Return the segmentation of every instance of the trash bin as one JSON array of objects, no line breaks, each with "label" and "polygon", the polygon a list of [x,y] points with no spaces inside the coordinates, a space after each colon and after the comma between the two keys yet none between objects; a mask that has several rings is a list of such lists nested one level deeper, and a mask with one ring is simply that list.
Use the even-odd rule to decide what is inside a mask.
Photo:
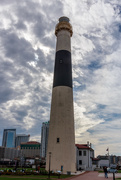
[{"label": "trash bin", "polygon": [[71,171],[67,171],[67,175],[71,175]]}]

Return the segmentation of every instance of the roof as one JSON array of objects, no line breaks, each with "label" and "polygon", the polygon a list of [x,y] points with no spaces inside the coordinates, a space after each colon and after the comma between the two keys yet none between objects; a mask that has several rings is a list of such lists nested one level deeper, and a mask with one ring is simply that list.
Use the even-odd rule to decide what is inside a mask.
[{"label": "roof", "polygon": [[99,161],[99,159],[97,158],[92,158],[93,161]]},{"label": "roof", "polygon": [[23,136],[21,137],[25,136],[29,137],[30,135],[31,134],[25,135],[27,134],[17,134],[16,137],[19,136]]},{"label": "roof", "polygon": [[75,146],[79,149],[87,149],[94,150],[89,146],[87,145],[89,144],[75,144]]},{"label": "roof", "polygon": [[105,155],[99,155],[96,157],[100,160],[105,160],[109,159],[109,157]]},{"label": "roof", "polygon": [[20,144],[40,144],[40,142],[34,141],[31,141],[27,142],[23,142]]},{"label": "roof", "polygon": [[76,144],[76,147],[80,149],[90,149],[90,147],[86,144]]}]

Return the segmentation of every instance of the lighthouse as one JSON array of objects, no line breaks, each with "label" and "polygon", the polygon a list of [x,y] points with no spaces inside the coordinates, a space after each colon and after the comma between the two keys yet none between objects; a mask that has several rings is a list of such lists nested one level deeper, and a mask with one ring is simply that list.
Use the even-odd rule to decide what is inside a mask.
[{"label": "lighthouse", "polygon": [[70,172],[75,172],[76,170],[76,160],[75,141],[74,120],[73,96],[72,74],[71,52],[71,38],[73,33],[71,24],[69,22],[69,18],[64,16],[59,18],[59,22],[56,26],[55,30],[55,34],[57,38],[56,47],[55,61],[54,74],[51,105],[50,120],[49,131],[48,142],[46,160],[46,170],[59,171],[61,170],[63,173]]}]

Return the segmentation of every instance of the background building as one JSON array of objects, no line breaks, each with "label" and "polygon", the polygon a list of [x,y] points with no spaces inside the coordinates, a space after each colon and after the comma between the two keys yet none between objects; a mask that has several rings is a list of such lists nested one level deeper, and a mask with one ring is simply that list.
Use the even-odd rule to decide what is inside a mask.
[{"label": "background building", "polygon": [[112,155],[107,156],[109,155],[99,155],[97,156],[98,162],[98,167],[102,167],[105,166],[109,167],[110,165],[110,167],[114,166],[118,166],[116,165],[121,166],[120,159],[121,157],[120,156]]},{"label": "background building", "polygon": [[0,146],[0,162],[2,158],[3,160],[4,156],[5,147]]},{"label": "background building", "polygon": [[119,157],[115,155],[110,155],[109,158],[110,162],[110,166],[117,165],[119,161]]},{"label": "background building", "polygon": [[91,146],[92,145],[87,142],[87,144],[76,144],[76,158],[77,164],[76,162],[77,166],[77,170],[83,169],[86,170],[92,170],[93,167],[92,162],[92,158],[94,158],[94,151]]},{"label": "background building", "polygon": [[1,145],[0,150],[0,161],[10,161],[15,159],[16,158],[20,158],[21,154],[21,151],[14,148],[12,148],[2,147]]},{"label": "background building", "polygon": [[44,122],[42,123],[41,134],[41,157],[44,158],[46,157],[47,147],[48,140],[49,126],[49,120],[48,122]]},{"label": "background building", "polygon": [[31,142],[21,143],[20,147],[21,145],[21,150],[24,157],[27,158],[31,158],[40,157],[40,143],[35,141],[29,141]]},{"label": "background building", "polygon": [[16,133],[16,129],[4,129],[3,136],[2,146],[4,147],[13,148],[15,147],[15,143]]},{"label": "background building", "polygon": [[121,168],[121,156],[118,156],[118,164]]},{"label": "background building", "polygon": [[102,167],[106,166],[109,167],[110,165],[109,157],[106,155],[99,155],[97,156],[98,160],[98,167],[102,168]]},{"label": "background building", "polygon": [[17,134],[19,135],[16,135],[15,146],[17,146],[15,147],[20,146],[21,143],[24,142],[28,142],[30,138],[30,135],[21,134]]}]

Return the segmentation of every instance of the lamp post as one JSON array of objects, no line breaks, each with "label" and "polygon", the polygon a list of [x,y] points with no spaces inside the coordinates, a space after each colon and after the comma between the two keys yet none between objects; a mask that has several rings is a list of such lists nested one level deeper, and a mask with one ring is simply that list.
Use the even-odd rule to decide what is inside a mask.
[{"label": "lamp post", "polygon": [[115,180],[115,172],[113,172],[113,180]]},{"label": "lamp post", "polygon": [[50,172],[51,160],[51,152],[49,152],[49,174],[48,178],[50,179]]},{"label": "lamp post", "polygon": [[35,159],[36,171],[38,170],[37,166],[38,168],[38,162],[39,158],[37,157],[35,157]]}]

